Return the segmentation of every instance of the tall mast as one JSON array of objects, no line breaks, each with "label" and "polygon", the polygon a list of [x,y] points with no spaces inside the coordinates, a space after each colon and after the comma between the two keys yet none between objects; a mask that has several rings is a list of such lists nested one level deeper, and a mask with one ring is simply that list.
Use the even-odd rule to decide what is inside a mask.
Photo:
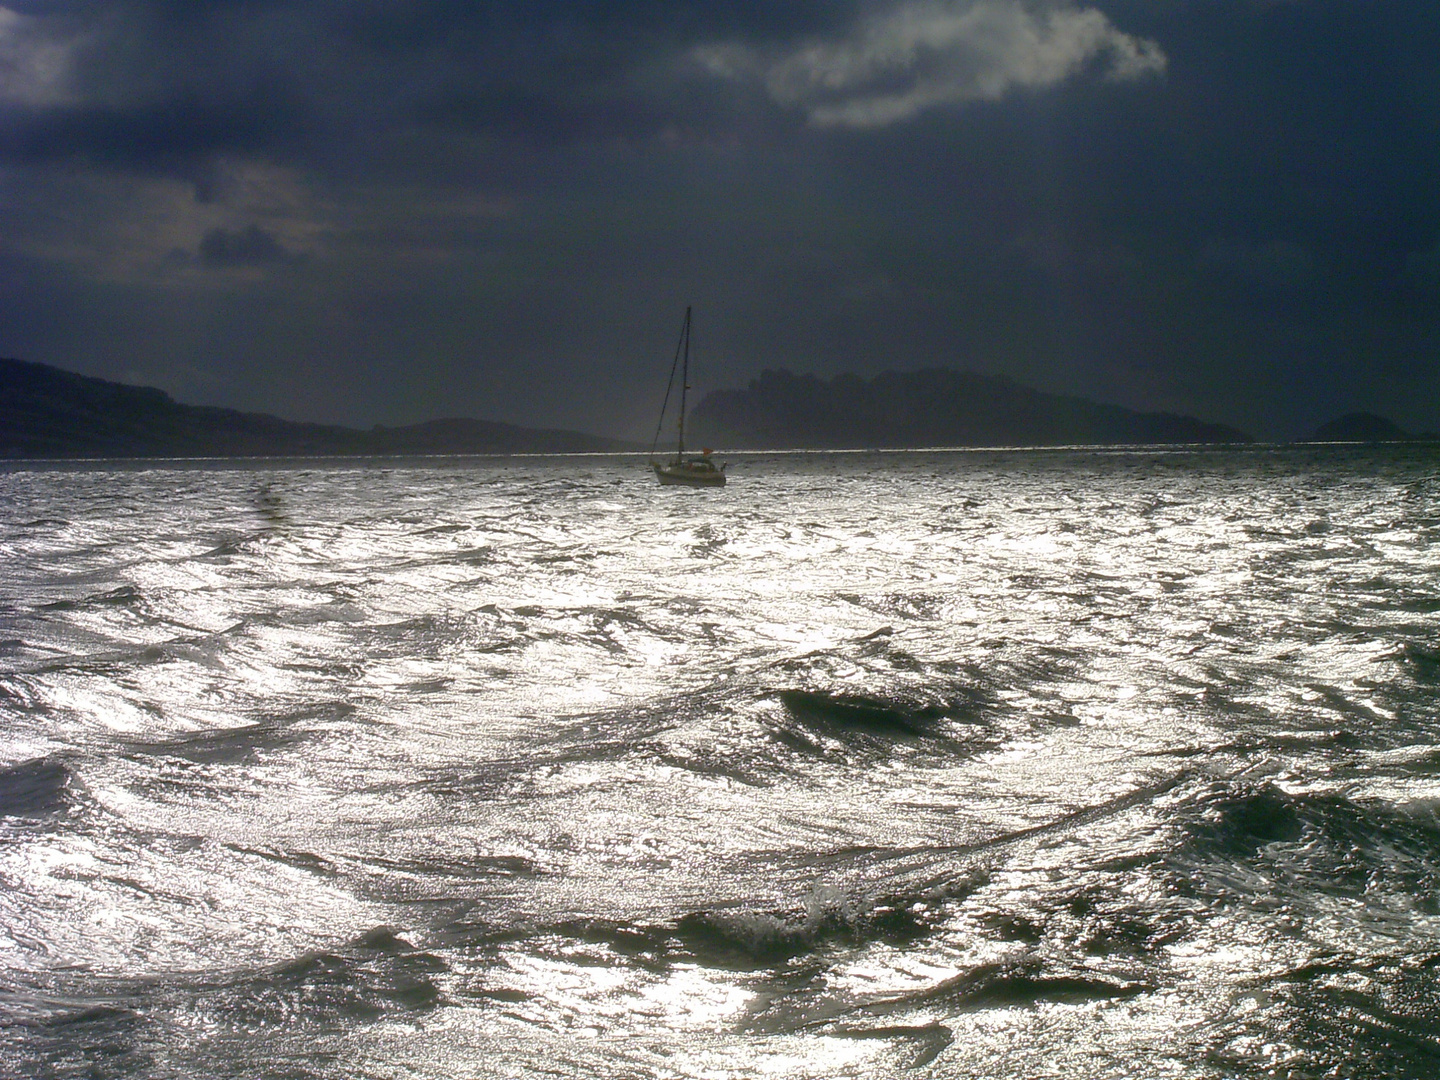
[{"label": "tall mast", "polygon": [[679,410],[678,431],[677,462],[683,459],[684,447],[684,423],[686,407],[686,393],[689,389],[688,382],[688,365],[690,350],[691,328],[692,322],[691,307],[687,304],[683,336],[684,344],[681,397]]}]

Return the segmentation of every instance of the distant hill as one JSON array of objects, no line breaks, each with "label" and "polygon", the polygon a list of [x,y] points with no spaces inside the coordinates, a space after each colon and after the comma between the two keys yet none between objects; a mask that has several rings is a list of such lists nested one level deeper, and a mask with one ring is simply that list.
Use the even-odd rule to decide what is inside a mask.
[{"label": "distant hill", "polygon": [[1236,429],[1170,413],[1144,413],[1074,397],[1043,393],[1002,377],[941,369],[904,373],[885,373],[869,379],[847,374],[828,380],[769,369],[744,390],[711,392],[695,407],[686,428],[693,433],[693,444],[740,448],[894,448],[936,446],[967,446],[1251,442],[1250,436]]},{"label": "distant hill", "polygon": [[1384,417],[1364,412],[1356,412],[1345,415],[1320,426],[1306,441],[1315,442],[1400,442],[1427,438],[1427,436],[1412,436]]},{"label": "distant hill", "polygon": [[180,404],[156,388],[130,386],[75,374],[40,364],[0,358],[0,458],[85,457],[286,456],[564,452],[599,452],[633,450],[632,444],[571,431],[530,429],[502,423],[463,419],[448,419],[394,428],[376,427],[368,431],[338,426],[290,422],[268,415]]}]

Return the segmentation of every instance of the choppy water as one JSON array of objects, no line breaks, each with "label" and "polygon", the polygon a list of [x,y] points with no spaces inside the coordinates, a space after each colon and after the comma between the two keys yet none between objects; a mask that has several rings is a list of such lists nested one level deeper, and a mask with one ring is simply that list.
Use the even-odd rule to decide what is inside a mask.
[{"label": "choppy water", "polygon": [[1044,452],[769,456],[735,459],[724,491],[661,490],[633,459],[538,459],[6,471],[0,487],[0,1075],[35,1077],[1273,1077],[1440,1076],[1440,456],[1420,450],[1263,449],[1195,452]]}]

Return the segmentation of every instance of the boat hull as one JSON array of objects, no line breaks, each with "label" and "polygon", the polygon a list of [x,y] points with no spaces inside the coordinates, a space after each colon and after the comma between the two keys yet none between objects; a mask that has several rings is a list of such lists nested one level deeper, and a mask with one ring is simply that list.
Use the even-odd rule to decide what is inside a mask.
[{"label": "boat hull", "polygon": [[675,463],[662,464],[651,462],[659,484],[698,487],[723,487],[726,483],[725,473],[709,464]]}]

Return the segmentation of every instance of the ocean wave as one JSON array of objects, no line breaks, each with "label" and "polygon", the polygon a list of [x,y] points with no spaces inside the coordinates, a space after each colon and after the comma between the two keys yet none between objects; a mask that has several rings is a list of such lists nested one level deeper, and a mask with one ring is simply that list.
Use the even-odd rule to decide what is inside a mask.
[{"label": "ocean wave", "polygon": [[1437,1072],[1440,845],[1433,457],[1263,451],[747,456],[723,499],[656,494],[642,465],[617,459],[300,465],[5,474],[0,485],[32,526],[0,525],[0,715],[11,752],[0,778],[0,1074],[35,1076],[501,1076],[894,1075],[909,1067],[939,1075],[1410,1076]]},{"label": "ocean wave", "polygon": [[11,817],[37,819],[47,818],[62,813],[72,805],[72,796],[78,784],[65,760],[55,757],[46,757],[29,760],[0,770],[0,817]]}]

